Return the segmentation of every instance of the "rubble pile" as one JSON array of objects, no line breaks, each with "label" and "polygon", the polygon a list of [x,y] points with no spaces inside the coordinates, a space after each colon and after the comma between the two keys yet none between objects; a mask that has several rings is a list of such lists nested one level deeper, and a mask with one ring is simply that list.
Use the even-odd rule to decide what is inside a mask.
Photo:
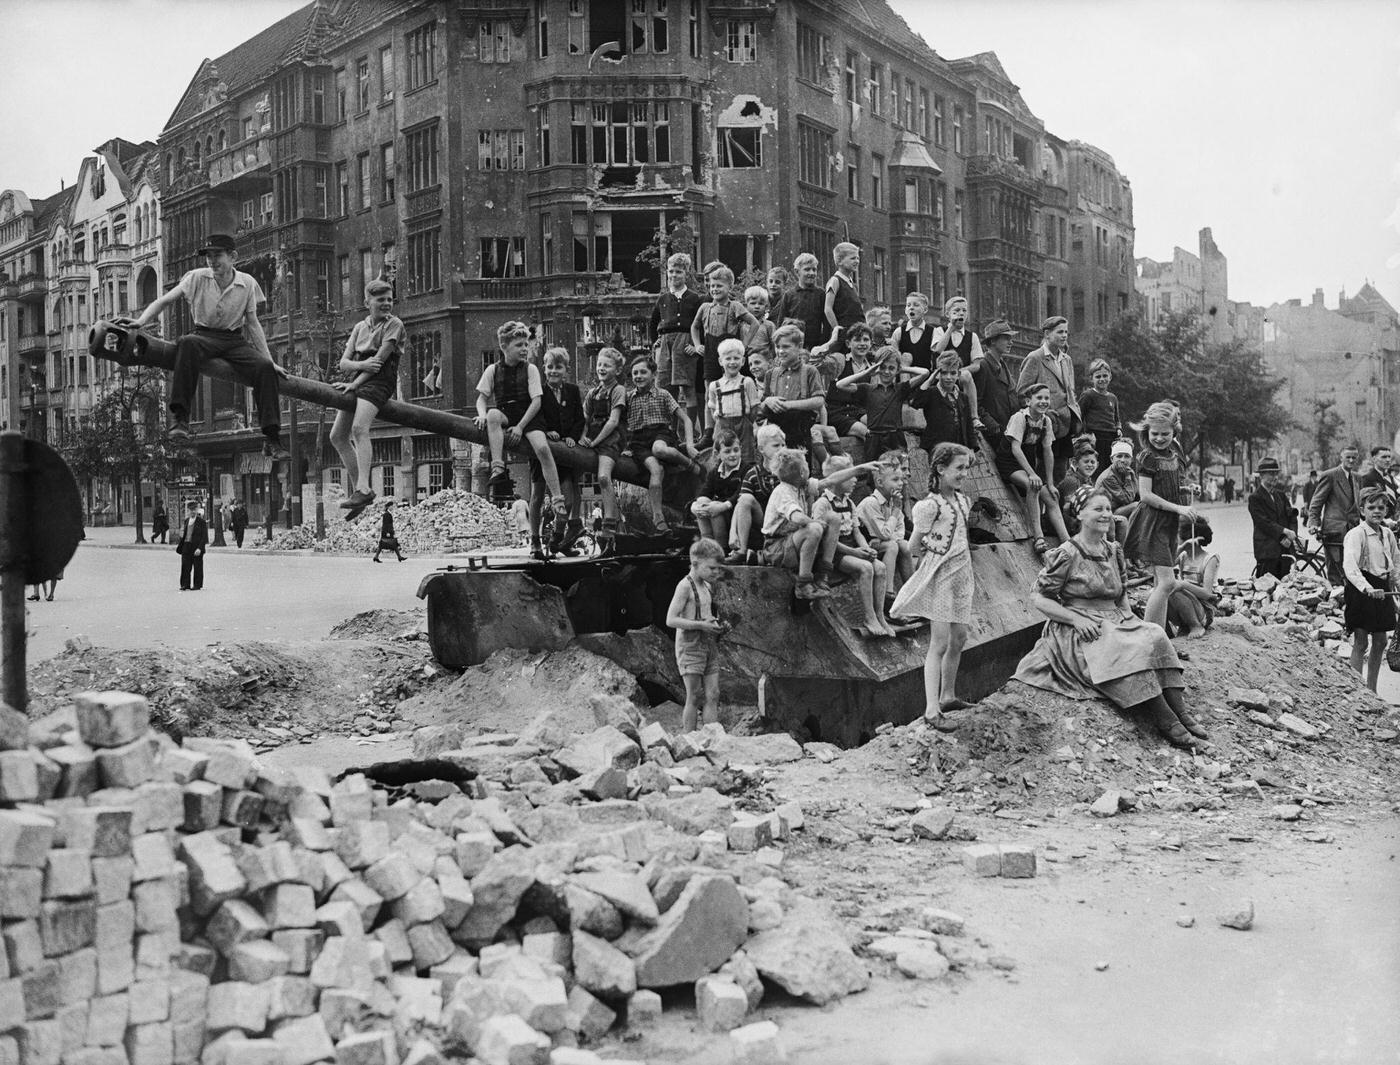
[{"label": "rubble pile", "polygon": [[[489,503],[484,497],[457,489],[445,489],[410,506],[396,504],[393,510],[395,533],[405,555],[437,555],[508,545],[514,541],[506,511]],[[250,538],[250,546],[266,550],[294,550],[309,549],[319,552],[372,553],[379,542],[381,505],[372,503],[355,522],[346,522],[338,505],[340,496],[326,495],[326,538],[315,540],[313,523],[274,533],[273,539]]]},{"label": "rubble pile", "polygon": [[1335,596],[1327,580],[1312,573],[1294,572],[1282,579],[1269,575],[1241,580],[1229,579],[1220,581],[1217,590],[1220,598],[1216,611],[1223,616],[1233,615],[1245,618],[1257,624],[1281,626],[1286,635],[1315,640],[1335,649],[1336,645],[1345,643],[1342,603],[1340,589]]},{"label": "rubble pile", "polygon": [[[549,714],[522,735],[485,734],[431,754],[461,785],[439,779],[406,781],[389,794],[356,773],[336,782],[308,767],[289,774],[263,766],[244,741],[188,738],[181,746],[151,728],[149,703],[137,694],[87,692],[69,708],[32,723],[6,707],[0,719],[0,1061],[36,1065],[431,1065],[469,1054],[486,1065],[586,1065],[603,1059],[580,1045],[602,1041],[611,1030],[635,1037],[658,1019],[663,988],[692,987],[699,1026],[729,1035],[735,1060],[765,1063],[787,1060],[776,1025],[749,1022],[768,982],[819,1004],[865,988],[870,978],[826,905],[797,896],[783,878],[783,841],[804,824],[798,804],[747,812],[715,788],[746,777],[746,762],[800,759],[804,751],[790,736],[735,737],[716,726],[680,737],[639,721],[632,704],[616,696],[595,701],[596,729],[555,748]],[[426,750],[443,737],[430,731],[420,738]]]}]

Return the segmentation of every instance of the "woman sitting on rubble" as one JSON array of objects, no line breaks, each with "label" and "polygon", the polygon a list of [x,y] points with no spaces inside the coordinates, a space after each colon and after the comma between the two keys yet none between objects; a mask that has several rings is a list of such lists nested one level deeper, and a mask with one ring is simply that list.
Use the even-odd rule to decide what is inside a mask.
[{"label": "woman sitting on rubble", "polygon": [[1026,684],[1079,700],[1102,696],[1120,708],[1146,717],[1169,742],[1182,748],[1204,748],[1208,735],[1184,705],[1182,665],[1163,628],[1136,618],[1127,603],[1125,584],[1126,570],[1121,547],[1107,538],[1113,523],[1113,502],[1106,492],[1093,488],[1078,503],[1079,532],[1047,554],[1034,591],[1034,605],[1048,619],[1038,643],[1020,662],[1014,678]]}]

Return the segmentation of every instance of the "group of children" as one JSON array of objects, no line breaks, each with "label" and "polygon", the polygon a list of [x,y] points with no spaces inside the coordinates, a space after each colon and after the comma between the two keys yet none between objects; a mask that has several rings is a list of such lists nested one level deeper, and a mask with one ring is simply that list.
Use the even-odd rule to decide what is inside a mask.
[{"label": "group of children", "polygon": [[[526,442],[530,453],[532,555],[566,552],[582,529],[576,478],[555,464],[548,443],[556,439],[594,450],[603,516],[597,539],[605,552],[621,528],[612,468],[626,454],[647,470],[649,508],[656,531],[669,531],[661,497],[668,469],[704,477],[688,509],[701,533],[691,550],[692,570],[677,588],[668,616],[687,688],[687,721],[715,713],[718,621],[709,584],[720,565],[761,562],[794,570],[796,598],[825,599],[833,574],[849,576],[860,586],[861,635],[881,639],[920,619],[933,625],[925,673],[928,717],[936,724],[959,703],[955,677],[971,614],[972,570],[967,530],[970,502],[960,486],[987,442],[1000,475],[1022,497],[1036,550],[1046,551],[1043,519],[1062,542],[1070,537],[1063,506],[1075,492],[1098,483],[1112,490],[1127,554],[1153,569],[1147,620],[1165,623],[1168,600],[1182,588],[1174,573],[1179,520],[1191,531],[1200,515],[1180,500],[1179,416],[1173,404],[1154,404],[1144,419],[1145,441],[1138,455],[1125,439],[1108,363],[1096,359],[1075,411],[1080,436],[1063,458],[1050,385],[1032,380],[1017,390],[1007,362],[1013,332],[1005,321],[990,322],[981,338],[967,326],[968,301],[956,296],[944,306],[945,324],[932,323],[928,298],[911,292],[897,328],[887,308],[863,309],[855,282],[860,249],[844,242],[834,248],[835,272],[822,288],[814,255],[798,256],[792,288],[781,270],[738,294],[732,269],[715,262],[702,271],[707,300],[690,288],[691,260],[680,253],[667,259],[667,287],[651,314],[652,351],[627,358],[606,346],[595,356],[594,383],[585,393],[568,381],[569,352],[552,347],[543,354],[543,374],[529,361],[530,329],[509,321],[498,332],[502,356],[479,380],[477,425],[489,434],[493,482],[505,479],[506,446]],[[905,431],[915,431],[929,458],[930,494],[916,503],[903,498],[910,468]],[[538,534],[546,493],[555,511],[554,536],[547,549]],[[1063,319],[1050,319],[1044,331],[1057,337],[1049,355],[1063,357]]]}]

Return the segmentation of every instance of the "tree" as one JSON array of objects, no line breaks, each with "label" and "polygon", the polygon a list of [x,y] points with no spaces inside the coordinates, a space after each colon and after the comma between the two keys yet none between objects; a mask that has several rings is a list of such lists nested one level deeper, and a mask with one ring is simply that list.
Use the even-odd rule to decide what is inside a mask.
[{"label": "tree", "polygon": [[1340,434],[1344,423],[1343,419],[1335,410],[1335,398],[1329,397],[1325,398],[1319,397],[1313,400],[1314,423],[1313,427],[1314,439],[1319,463],[1324,469],[1331,466],[1332,449]]},{"label": "tree", "polygon": [[116,498],[120,500],[120,483],[129,479],[135,487],[135,542],[144,543],[144,511],[141,487],[143,477],[160,482],[168,478],[173,452],[164,440],[162,421],[163,375],[148,368],[135,366],[121,368],[116,383],[105,392],[94,406],[86,430],[85,446],[97,445],[101,450],[100,471],[92,475],[110,477]]},{"label": "tree", "polygon": [[693,227],[687,219],[681,218],[671,222],[667,227],[655,229],[652,239],[635,257],[636,261],[657,271],[664,282],[666,260],[671,254],[683,253],[691,256],[693,266],[699,266],[693,261],[698,243],[697,235]]}]

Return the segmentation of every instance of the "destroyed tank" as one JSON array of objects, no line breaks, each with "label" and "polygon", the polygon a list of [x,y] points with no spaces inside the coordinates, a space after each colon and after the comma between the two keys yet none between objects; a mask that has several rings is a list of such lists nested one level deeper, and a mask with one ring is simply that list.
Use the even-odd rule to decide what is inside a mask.
[{"label": "destroyed tank", "polygon": [[[619,536],[615,554],[534,562],[508,556],[478,555],[430,574],[421,582],[417,595],[426,601],[430,647],[438,661],[452,669],[479,665],[498,649],[550,650],[574,641],[631,671],[656,698],[677,698],[683,691],[664,617],[676,584],[688,570],[687,548],[693,531],[678,527],[670,536]],[[861,743],[884,722],[905,723],[921,714],[928,626],[907,630],[895,639],[865,640],[855,630],[861,618],[853,582],[837,583],[829,600],[796,601],[792,574],[771,567],[731,566],[716,593],[717,607],[733,627],[719,642],[725,700],[758,707],[773,724],[843,745]],[[986,444],[963,486],[976,503],[971,525],[975,613],[957,682],[962,698],[978,698],[1000,687],[1039,635],[1042,619],[1031,604],[1031,589],[1041,566],[1022,519],[1021,504],[999,478]],[[99,322],[88,335],[91,354],[120,363],[174,369],[174,344],[131,329],[127,323]],[[479,443],[486,437],[468,417],[391,400],[379,412],[385,421]],[[321,382],[290,375],[279,383],[282,393],[330,407],[349,409],[355,400]],[[550,446],[559,464],[588,474],[597,470],[594,453],[555,442]],[[618,481],[644,486],[646,471],[623,459],[613,471]],[[695,485],[678,472],[668,476],[668,492],[678,503]],[[240,381],[230,366],[211,359],[202,372],[222,379]],[[910,487],[917,499],[927,486],[927,469],[914,465]]]}]

